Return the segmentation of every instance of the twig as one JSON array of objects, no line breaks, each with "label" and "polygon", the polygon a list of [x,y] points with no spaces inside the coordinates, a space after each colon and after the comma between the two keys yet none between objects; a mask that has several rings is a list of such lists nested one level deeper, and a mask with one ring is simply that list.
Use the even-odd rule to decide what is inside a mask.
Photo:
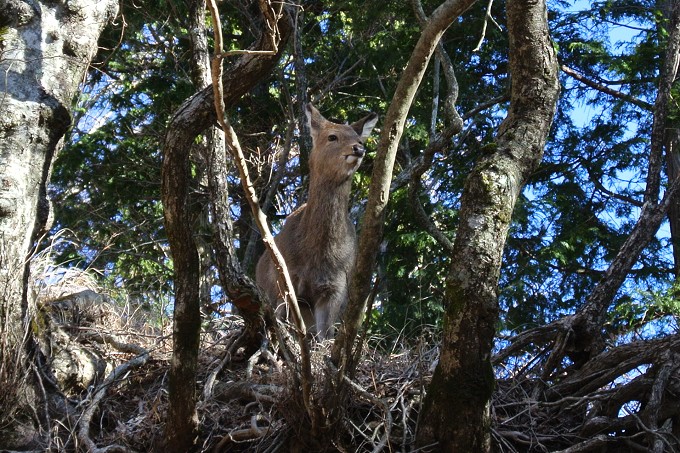
[{"label": "twig", "polygon": [[93,416],[110,385],[119,379],[131,369],[140,367],[146,363],[149,357],[149,352],[143,348],[133,344],[121,343],[111,336],[107,335],[107,342],[117,349],[126,352],[133,352],[139,355],[129,361],[116,367],[98,387],[93,396],[89,406],[83,413],[79,423],[78,438],[86,447],[89,452],[93,453],[116,452],[128,452],[129,448],[117,445],[112,445],[101,448],[97,447],[95,443],[90,437],[89,432],[91,420]]},{"label": "twig", "polygon": [[459,133],[462,129],[462,119],[461,121],[453,122],[440,134],[430,141],[422,156],[422,160],[418,160],[410,176],[409,193],[409,200],[414,211],[416,219],[422,228],[426,230],[449,255],[453,252],[453,243],[434,223],[427,214],[418,196],[421,185],[421,180],[422,176],[431,166],[435,154],[440,153],[450,141],[453,136]]},{"label": "twig", "polygon": [[469,119],[481,112],[496,105],[509,101],[511,96],[507,93],[491,99],[483,103],[478,104],[476,107],[468,111],[463,115],[462,119],[465,120]]},{"label": "twig", "polygon": [[477,45],[471,52],[478,52],[481,48],[482,45],[485,38],[487,26],[488,21],[490,20],[501,30],[502,30],[500,26],[493,18],[491,14],[492,4],[493,6],[493,0],[489,0],[486,11],[485,18],[482,28],[481,36]]},{"label": "twig", "polygon": [[349,384],[351,388],[352,388],[363,397],[374,404],[382,408],[385,415],[385,431],[379,443],[374,446],[373,452],[376,453],[380,452],[386,445],[391,432],[393,420],[389,407],[382,399],[376,397],[363,388],[361,386],[350,379],[345,375],[343,378],[345,382]]},{"label": "twig", "polygon": [[270,352],[265,343],[258,351],[249,358],[248,363],[246,370],[246,377],[250,380],[252,376],[253,369],[258,360],[263,356],[279,373],[282,371],[281,366],[274,355]]},{"label": "twig", "polygon": [[266,217],[259,207],[257,195],[249,175],[245,157],[235,132],[231,126],[228,119],[224,114],[225,106],[223,101],[222,76],[222,54],[221,49],[223,44],[220,21],[215,0],[210,0],[209,5],[214,26],[215,52],[212,62],[212,72],[215,107],[218,121],[224,132],[229,149],[235,159],[245,194],[254,216],[258,228],[261,232],[264,241],[271,254],[279,275],[280,281],[284,282],[283,295],[291,307],[293,314],[293,318],[302,335],[306,335],[306,330],[299,309],[291,280],[283,259],[274,241],[266,221]]},{"label": "twig", "polygon": [[256,50],[240,49],[236,49],[238,50],[225,51],[218,54],[223,58],[225,58],[237,55],[250,55],[271,56],[277,54],[277,50]]},{"label": "twig", "polygon": [[[309,345],[305,340],[306,330],[299,308],[291,279],[284,260],[275,243],[267,223],[266,217],[258,205],[258,199],[246,165],[246,160],[237,136],[224,113],[225,107],[223,99],[222,76],[222,53],[223,43],[220,20],[215,0],[209,0],[208,5],[211,13],[214,30],[215,49],[212,64],[212,75],[215,105],[218,121],[224,132],[227,145],[235,160],[239,173],[244,192],[261,235],[279,275],[279,282],[284,284],[281,290],[283,298],[288,304],[296,327],[296,331],[300,345],[300,359],[302,367],[302,386],[303,400],[312,424],[312,429],[316,430],[317,422],[316,411],[313,410],[311,399],[311,385],[312,381]],[[260,4],[265,15],[266,6],[270,6],[268,2],[261,0]]]},{"label": "twig", "polygon": [[603,447],[611,441],[616,441],[616,438],[601,434],[589,439],[585,440],[568,448],[558,451],[553,452],[555,453],[576,453],[592,451]]}]

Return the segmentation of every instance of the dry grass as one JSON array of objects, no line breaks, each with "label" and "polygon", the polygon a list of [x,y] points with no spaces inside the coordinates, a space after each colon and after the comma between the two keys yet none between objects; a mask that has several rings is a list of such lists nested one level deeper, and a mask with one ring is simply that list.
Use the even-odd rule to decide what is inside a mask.
[{"label": "dry grass", "polygon": [[[258,451],[266,452],[290,451],[290,441],[307,435],[299,430],[306,425],[300,421],[305,414],[289,368],[273,354],[263,354],[248,361],[232,362],[220,373],[209,397],[205,398],[203,385],[212,371],[222,361],[230,340],[241,327],[237,318],[225,318],[209,322],[203,334],[196,392],[202,396],[198,404],[200,435],[198,452],[221,452]],[[366,358],[358,368],[345,409],[341,430],[333,435],[333,450],[358,452],[369,451],[410,451],[413,447],[418,411],[423,390],[429,379],[429,371],[437,351],[426,346],[405,348],[389,353],[366,346]],[[170,354],[168,336],[151,336],[128,330],[125,336],[127,342],[149,345],[150,358],[143,366],[132,370],[108,389],[90,425],[90,434],[94,443],[101,447],[116,445],[135,451],[156,451],[162,444],[164,415],[168,412],[167,377]],[[323,398],[327,346],[321,345],[313,353],[316,397]],[[74,425],[63,429],[53,444],[67,450],[74,449],[78,443]],[[118,363],[133,358],[135,354],[122,354],[111,346],[108,355]],[[89,400],[97,387],[93,387],[91,391],[81,397],[84,402]],[[121,336],[120,330],[102,329],[102,333],[109,333]]]},{"label": "dry grass", "polygon": [[[303,438],[309,434],[303,431],[305,412],[290,369],[273,354],[269,356],[262,355],[249,362],[232,362],[220,374],[210,396],[198,403],[201,434],[199,451],[214,452],[260,451],[264,452],[289,451],[291,440]],[[358,452],[373,451],[382,446],[381,451],[410,451],[413,447],[418,411],[423,390],[430,377],[430,369],[437,350],[425,346],[405,348],[389,353],[366,346],[366,357],[357,370],[349,397],[345,405],[341,431],[334,433],[332,450]],[[168,362],[158,360],[154,368],[143,372],[150,386],[139,385],[134,397],[139,407],[126,406],[122,401],[114,405],[126,410],[117,414],[119,429],[115,432],[101,433],[100,444],[118,443],[122,440],[137,451],[151,451],[162,438],[162,414],[167,412],[167,395],[163,385]],[[203,339],[200,361],[197,392],[203,396],[201,384],[205,382],[212,369],[218,366],[228,348],[229,334],[239,330],[238,321],[230,320],[216,330],[207,329]],[[326,371],[324,362],[328,354],[327,345],[321,345],[313,351],[315,385],[314,390],[317,400],[324,398]],[[130,391],[121,387],[118,399],[129,401]],[[134,415],[128,422],[119,422],[128,418]]]},{"label": "dry grass", "polygon": [[[103,368],[93,377],[73,374],[80,385],[71,385],[66,391],[68,410],[40,423],[46,443],[41,447],[50,451],[104,450],[158,451],[163,442],[164,419],[168,411],[167,377],[172,348],[170,324],[152,325],[124,299],[113,297],[100,284],[99,272],[55,265],[52,259],[59,240],[32,259],[32,293],[36,302],[33,315],[40,326],[36,332],[49,364],[57,347],[89,357]],[[196,388],[201,433],[196,451],[204,452],[259,451],[265,452],[286,451],[305,444],[301,439],[308,437],[306,416],[292,364],[285,363],[271,346],[248,358],[225,360],[228,350],[243,326],[239,317],[226,316],[204,320]],[[346,381],[349,390],[342,401],[339,429],[332,433],[330,451],[410,451],[413,447],[420,401],[438,351],[426,343],[398,345],[389,351],[375,346],[387,343],[377,338],[364,342],[364,358],[352,379]],[[318,403],[329,399],[328,377],[334,373],[327,368],[330,343],[312,347],[313,377],[313,400]],[[16,422],[16,417],[4,417],[6,426]]]}]

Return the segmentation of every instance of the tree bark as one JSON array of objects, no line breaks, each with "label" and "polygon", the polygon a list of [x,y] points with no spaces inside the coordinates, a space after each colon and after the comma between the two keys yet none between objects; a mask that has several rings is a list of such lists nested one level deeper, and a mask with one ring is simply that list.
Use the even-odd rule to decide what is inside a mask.
[{"label": "tree bark", "polygon": [[[673,65],[677,63],[678,41],[680,37],[678,32],[680,8],[676,2],[668,1],[664,3],[663,13],[667,22],[659,32],[665,32],[669,34],[668,51],[666,56],[664,70],[672,72],[665,75],[661,83],[666,84],[673,84],[676,70]],[[666,173],[669,181],[675,180],[680,174],[680,161],[678,152],[680,144],[680,131],[678,119],[665,117],[665,141]],[[668,216],[671,234],[671,244],[673,251],[676,278],[680,275],[680,200],[676,200],[670,205]],[[671,53],[675,51],[675,56]]]},{"label": "tree bark", "polygon": [[661,71],[658,91],[654,106],[654,116],[652,128],[651,141],[646,187],[644,199],[646,203],[657,203],[661,184],[661,170],[663,163],[663,154],[665,142],[664,138],[666,133],[669,105],[672,98],[671,89],[680,64],[680,5],[676,2],[672,2],[667,14],[669,21],[667,29],[669,36],[667,45],[666,54]]},{"label": "tree bark", "polygon": [[480,159],[467,180],[461,200],[460,222],[457,231],[445,298],[447,305],[440,359],[424,402],[417,437],[419,446],[438,445],[435,451],[458,452],[482,452],[491,450],[489,408],[494,379],[490,358],[498,315],[497,286],[503,250],[515,204],[528,176],[540,163],[545,143],[553,118],[559,92],[557,59],[548,31],[546,6],[544,1],[529,2],[509,0],[507,4],[508,27],[510,42],[509,65],[512,78],[510,111],[499,129],[495,150]]},{"label": "tree bark", "polygon": [[[170,406],[165,433],[165,444],[174,451],[189,451],[197,438],[198,420],[196,409],[196,372],[199,344],[200,327],[199,286],[199,260],[191,229],[192,221],[187,203],[190,178],[189,151],[195,138],[216,122],[213,89],[209,85],[186,101],[174,115],[169,126],[164,145],[164,158],[162,170],[162,199],[164,207],[165,223],[174,264],[175,302],[173,336],[173,354],[169,379]],[[290,20],[287,13],[278,22],[281,39],[276,56],[247,54],[238,59],[224,74],[224,103],[228,106],[243,95],[275,67],[291,31]],[[261,314],[257,288],[248,280],[234,280],[224,289],[239,307],[247,325],[260,322]],[[264,32],[253,48],[264,50],[272,50],[271,43]]]},{"label": "tree bark", "polygon": [[[666,140],[666,172],[669,181],[673,181],[680,176],[680,159],[678,159],[680,147],[680,128],[678,128],[674,121],[669,121]],[[674,263],[674,273],[676,277],[680,277],[680,200],[676,199],[669,205],[668,215],[671,237],[671,245],[673,253]]]},{"label": "tree bark", "polygon": [[0,96],[0,169],[0,247],[3,271],[0,275],[1,283],[8,289],[1,294],[16,302],[16,296],[22,292],[21,279],[23,264],[36,237],[47,225],[49,214],[46,185],[54,158],[63,145],[62,140],[71,123],[70,109],[88,65],[97,50],[97,41],[104,27],[117,13],[117,2],[109,0],[103,2],[87,1],[72,5],[43,2],[32,5],[24,4],[16,12],[13,3],[6,3],[0,14],[9,23],[0,45],[0,67],[3,78]]},{"label": "tree bark", "polygon": [[2,340],[0,351],[0,373],[9,372],[10,368],[5,367],[10,351],[17,351],[34,313],[32,297],[28,293],[29,271],[28,260],[42,232],[49,228],[50,209],[46,188],[54,158],[63,145],[63,138],[71,123],[70,111],[88,66],[97,49],[97,42],[103,29],[117,14],[119,2],[112,0],[85,0],[78,2],[3,2],[0,6],[0,25],[3,29],[0,44],[0,73],[2,77],[0,92],[0,314],[0,336]]}]

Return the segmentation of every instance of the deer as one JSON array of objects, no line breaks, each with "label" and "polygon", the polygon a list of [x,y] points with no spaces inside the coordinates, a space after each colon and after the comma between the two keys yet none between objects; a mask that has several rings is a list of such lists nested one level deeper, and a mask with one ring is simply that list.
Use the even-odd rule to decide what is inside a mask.
[{"label": "deer", "polygon": [[[338,124],[328,120],[309,102],[304,108],[307,123],[312,140],[312,149],[309,159],[309,186],[307,202],[287,216],[281,229],[274,240],[285,261],[298,301],[304,323],[311,335],[319,341],[334,338],[334,325],[347,304],[351,273],[355,262],[357,246],[356,231],[349,215],[349,205],[352,180],[365,155],[364,143],[371,133],[378,119],[378,114],[372,113],[351,124]],[[282,319],[286,318],[287,308],[281,294],[282,286],[277,281],[277,273],[269,253],[265,252],[259,259],[256,268],[256,283],[271,302],[275,303],[277,316]]]}]

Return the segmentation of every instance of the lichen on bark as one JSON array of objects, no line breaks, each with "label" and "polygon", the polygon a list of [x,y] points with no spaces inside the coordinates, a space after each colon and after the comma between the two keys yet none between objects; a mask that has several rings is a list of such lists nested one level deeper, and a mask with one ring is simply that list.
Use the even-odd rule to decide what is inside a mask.
[{"label": "lichen on bark", "polygon": [[[32,359],[38,356],[36,343],[30,334],[31,318],[36,311],[33,295],[28,293],[29,259],[41,233],[46,229],[50,210],[47,198],[47,188],[53,159],[63,145],[63,137],[71,122],[70,110],[90,60],[97,50],[97,41],[103,29],[117,14],[118,2],[114,0],[67,2],[19,2],[11,0],[1,5],[0,84],[0,313],[0,337],[4,340],[0,361],[6,365],[20,363],[28,369],[30,360],[13,360],[10,355],[20,356],[27,351]],[[42,390],[32,393],[37,400],[42,393],[44,401],[24,401],[29,406],[52,410],[50,397]],[[31,394],[30,389],[25,386],[16,393]],[[78,4],[77,15],[69,9]],[[35,376],[24,369],[25,377]],[[24,378],[21,384],[32,381]],[[42,384],[34,382],[37,389]]]},{"label": "lichen on bark", "polygon": [[514,0],[507,3],[510,42],[511,102],[508,115],[499,129],[494,146],[488,149],[468,177],[461,200],[460,220],[453,249],[452,264],[445,293],[446,309],[440,359],[425,400],[417,435],[419,446],[438,444],[438,451],[490,451],[489,408],[494,379],[490,360],[498,314],[497,287],[503,250],[516,200],[528,176],[539,163],[552,120],[559,91],[557,59],[548,34],[545,1],[525,2]]}]

